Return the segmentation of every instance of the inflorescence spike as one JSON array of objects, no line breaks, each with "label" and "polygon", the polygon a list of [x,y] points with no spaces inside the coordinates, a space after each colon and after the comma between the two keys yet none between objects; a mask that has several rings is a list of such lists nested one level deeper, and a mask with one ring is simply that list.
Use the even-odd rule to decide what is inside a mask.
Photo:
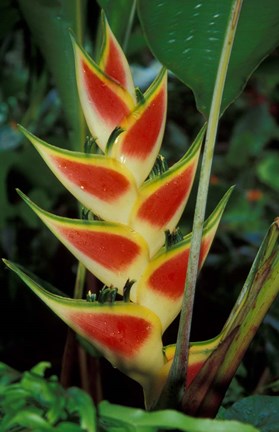
[{"label": "inflorescence spike", "polygon": [[123,289],[123,301],[127,303],[128,302],[130,301],[130,292],[132,287],[135,282],[135,280],[130,280],[128,279],[125,284],[125,285]]},{"label": "inflorescence spike", "polygon": [[151,179],[153,178],[161,175],[168,170],[168,165],[166,160],[165,157],[159,154],[157,157],[154,165],[151,172],[150,173],[149,178]]},{"label": "inflorescence spike", "polygon": [[165,241],[166,249],[170,249],[169,248],[183,240],[183,235],[179,227],[177,227],[171,232],[168,230],[165,231]]},{"label": "inflorescence spike", "polygon": [[105,285],[100,291],[98,297],[98,302],[102,304],[105,303],[114,303],[118,290],[118,288],[112,287],[108,287]]}]

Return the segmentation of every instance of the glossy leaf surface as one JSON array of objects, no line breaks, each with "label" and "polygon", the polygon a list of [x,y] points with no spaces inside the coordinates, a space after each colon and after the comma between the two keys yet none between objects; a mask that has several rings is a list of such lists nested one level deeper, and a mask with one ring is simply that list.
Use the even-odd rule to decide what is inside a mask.
[{"label": "glossy leaf surface", "polygon": [[213,419],[207,419],[195,418],[185,415],[174,410],[169,409],[152,412],[147,412],[143,410],[126,407],[119,405],[112,405],[104,400],[99,407],[99,412],[105,424],[114,429],[131,430],[139,432],[142,431],[173,430],[185,432],[260,432],[260,430],[251,425],[242,423],[238,421],[224,421]]},{"label": "glossy leaf surface", "polygon": [[[189,0],[185,1],[175,0],[171,2],[167,0],[138,0],[138,10],[143,29],[150,47],[156,57],[180,79],[193,90],[198,108],[204,115],[208,117],[219,62],[227,25],[233,1],[213,0]],[[241,12],[230,62],[222,103],[222,111],[240,94],[246,82],[251,74],[258,65],[279,43],[279,4],[277,0],[244,0]]]},{"label": "glossy leaf surface", "polygon": [[279,396],[258,395],[254,395],[242,399],[236,402],[227,409],[222,409],[220,415],[218,414],[218,418],[229,420],[237,420],[246,423],[250,423],[255,427],[259,428],[261,432],[274,432],[278,429],[279,419]]}]

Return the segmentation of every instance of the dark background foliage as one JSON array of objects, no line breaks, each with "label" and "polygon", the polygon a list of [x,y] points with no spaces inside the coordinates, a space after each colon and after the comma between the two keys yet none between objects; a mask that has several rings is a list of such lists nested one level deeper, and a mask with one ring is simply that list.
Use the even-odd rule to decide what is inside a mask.
[{"label": "dark background foliage", "polygon": [[[78,216],[77,204],[56,180],[30,145],[17,130],[17,123],[21,123],[42,138],[58,146],[69,147],[66,123],[61,100],[42,56],[36,46],[16,1],[2,0],[0,6],[0,154],[0,248],[2,256],[19,263],[71,296],[73,292],[77,265],[74,259],[21,201],[15,191],[18,186],[42,207],[61,215]],[[221,120],[212,174],[207,213],[212,210],[222,195],[234,183],[236,187],[224,216],[209,257],[200,275],[193,323],[192,340],[201,340],[215,336],[224,322],[245,280],[254,257],[268,227],[279,212],[278,194],[279,188],[278,166],[279,118],[279,52],[275,51],[260,67],[250,80],[243,94],[226,112]],[[50,361],[54,372],[60,375],[67,328],[12,275],[2,265],[0,275],[1,296],[0,307],[0,360],[21,371],[30,368],[42,360]],[[258,393],[278,394],[279,359],[279,304],[277,299],[249,350],[224,402],[229,403],[244,395]],[[170,164],[177,160],[186,150],[203,122],[202,116],[197,111],[191,91],[170,74],[169,83],[169,104],[166,130],[162,151]],[[77,349],[71,352],[72,369],[68,379],[70,384],[79,384],[95,393],[96,371],[100,366],[104,399],[129,405],[142,405],[141,392],[138,386],[113,369],[104,361],[84,359],[84,352]],[[144,89],[152,79],[159,68],[146,46],[136,19],[127,49],[127,55],[133,67],[136,83]],[[96,31],[99,8],[97,2],[88,2],[86,47],[91,50]],[[180,226],[184,233],[190,232],[195,200],[196,183]],[[177,327],[177,320],[166,333],[166,343],[174,343]],[[87,375],[83,377],[79,365],[86,361]],[[98,283],[88,275],[88,286]]]}]

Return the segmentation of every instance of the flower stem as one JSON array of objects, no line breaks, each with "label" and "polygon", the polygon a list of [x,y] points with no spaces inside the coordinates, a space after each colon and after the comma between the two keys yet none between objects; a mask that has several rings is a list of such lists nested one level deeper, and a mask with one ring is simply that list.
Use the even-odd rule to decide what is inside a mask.
[{"label": "flower stem", "polygon": [[217,73],[209,117],[202,163],[194,217],[191,246],[185,286],[185,290],[179,326],[176,352],[165,389],[164,389],[160,403],[178,407],[185,391],[185,384],[186,380],[191,326],[196,284],[198,273],[198,266],[202,236],[203,225],[204,221],[211,169],[217,132],[220,114],[223,92],[233,43],[242,4],[242,0],[235,0],[232,5],[231,13],[224,41]]},{"label": "flower stem", "polygon": [[133,24],[136,10],[136,0],[133,0],[133,1],[130,14],[128,23],[126,29],[126,31],[122,45],[122,48],[124,52],[126,52],[128,44],[128,43],[132,29]]}]

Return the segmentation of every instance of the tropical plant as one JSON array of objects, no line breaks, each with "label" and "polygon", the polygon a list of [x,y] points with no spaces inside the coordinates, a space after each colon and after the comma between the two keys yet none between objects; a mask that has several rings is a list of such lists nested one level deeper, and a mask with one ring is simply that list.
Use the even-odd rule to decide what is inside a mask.
[{"label": "tropical plant", "polygon": [[[214,416],[218,410],[226,390],[249,344],[278,292],[278,220],[273,223],[261,247],[238,299],[221,332],[213,339],[200,342],[189,342],[197,274],[205,260],[232,189],[228,191],[205,222],[204,218],[208,186],[219,117],[240,91],[241,80],[231,77],[233,67],[237,67],[242,58],[232,53],[232,68],[228,69],[234,39],[244,34],[242,21],[237,34],[237,24],[241,11],[251,19],[251,9],[242,6],[242,1],[232,1],[220,11],[228,18],[223,27],[224,38],[218,42],[220,53],[209,76],[199,75],[200,81],[196,80],[194,60],[190,71],[176,69],[172,56],[170,65],[164,51],[151,40],[151,46],[160,59],[196,91],[202,80],[208,83],[207,89],[196,93],[198,106],[207,120],[191,146],[182,158],[169,168],[164,158],[159,155],[165,125],[167,101],[167,73],[164,67],[144,94],[135,87],[127,60],[104,15],[102,19],[102,47],[96,61],[92,60],[72,35],[77,83],[80,101],[92,138],[86,140],[83,152],[70,151],[50,145],[20,126],[21,131],[30,141],[59,180],[83,206],[80,219],[71,219],[54,215],[42,209],[21,192],[18,193],[37,215],[80,262],[77,277],[77,285],[83,287],[86,268],[105,284],[98,294],[87,291],[86,300],[68,298],[63,293],[51,291],[33,275],[15,263],[4,261],[57,315],[92,345],[115,366],[142,385],[147,409],[175,408],[196,416]],[[192,187],[205,134],[205,147],[192,234],[183,235],[177,225],[186,205]],[[181,317],[177,344],[164,347],[162,340],[163,333],[181,311]],[[262,45],[256,56],[250,57],[244,72],[246,78],[274,43]],[[139,14],[148,38],[152,36],[154,22],[149,22],[145,2],[139,1]],[[225,86],[227,71],[231,85]],[[151,11],[157,4],[155,0],[149,6]],[[263,26],[267,27],[271,21],[269,16]],[[247,43],[245,53],[251,48]]]}]

